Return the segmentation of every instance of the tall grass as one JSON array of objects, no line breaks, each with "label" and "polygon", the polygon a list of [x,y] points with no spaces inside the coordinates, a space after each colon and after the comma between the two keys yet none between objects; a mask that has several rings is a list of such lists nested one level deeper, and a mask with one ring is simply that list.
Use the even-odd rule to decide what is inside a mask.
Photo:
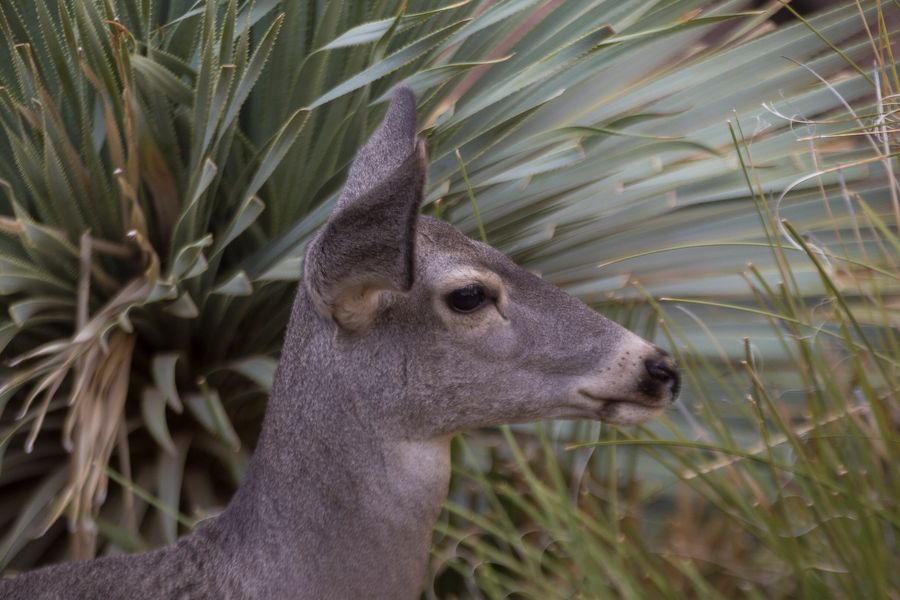
[{"label": "tall grass", "polygon": [[[884,18],[868,34],[876,64],[866,75],[873,83],[867,103],[853,103],[841,97],[842,110],[810,117],[792,114],[796,143],[808,147],[810,171],[775,193],[760,183],[768,166],[755,157],[758,141],[737,113],[727,126],[759,220],[758,239],[741,243],[768,251],[767,269],[747,262],[740,273],[751,299],[654,297],[634,281],[643,309],[619,313],[620,319],[649,332],[676,354],[687,382],[681,403],[661,424],[631,429],[548,426],[535,430],[503,430],[501,439],[458,443],[457,484],[437,532],[432,597],[545,598],[900,598],[900,368],[900,189],[897,178],[900,153],[900,82],[891,52],[892,31]],[[791,208],[810,200],[810,194],[791,194],[798,184],[814,181],[820,216],[801,231],[791,218]],[[700,262],[740,243],[723,241],[653,251],[688,254]],[[851,186],[841,174],[865,166],[867,175]],[[819,84],[838,98],[841,93],[831,82]],[[620,266],[649,254],[643,253],[613,262]],[[828,174],[837,175],[836,186],[821,183]],[[774,118],[788,117],[772,105]]]}]

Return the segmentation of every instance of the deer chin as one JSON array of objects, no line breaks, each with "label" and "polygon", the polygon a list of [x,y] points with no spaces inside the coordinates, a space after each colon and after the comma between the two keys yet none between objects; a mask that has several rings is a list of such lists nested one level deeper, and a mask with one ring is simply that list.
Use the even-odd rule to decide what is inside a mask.
[{"label": "deer chin", "polygon": [[660,415],[672,400],[647,404],[636,401],[593,394],[581,389],[579,395],[583,402],[587,400],[591,417],[612,425],[625,426],[641,424]]},{"label": "deer chin", "polygon": [[627,401],[605,401],[598,412],[600,420],[613,425],[626,426],[641,424],[660,415],[665,408],[661,406],[654,407]]}]

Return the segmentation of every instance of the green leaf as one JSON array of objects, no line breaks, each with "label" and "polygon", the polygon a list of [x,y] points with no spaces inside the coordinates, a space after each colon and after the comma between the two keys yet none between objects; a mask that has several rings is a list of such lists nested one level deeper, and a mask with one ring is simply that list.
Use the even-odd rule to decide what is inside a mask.
[{"label": "green leaf", "polygon": [[206,270],[207,263],[203,255],[203,249],[209,247],[213,242],[213,238],[211,234],[207,234],[200,239],[181,248],[172,263],[168,277],[175,280],[186,279],[197,275]]},{"label": "green leaf", "polygon": [[72,310],[73,303],[70,299],[47,297],[34,297],[10,304],[8,311],[16,327],[24,327],[30,319],[36,315],[51,310],[65,309]]},{"label": "green leaf", "polygon": [[199,316],[199,309],[188,292],[184,292],[173,302],[165,307],[166,312],[183,319],[192,319]]},{"label": "green leaf", "polygon": [[135,71],[136,78],[146,92],[157,89],[163,92],[170,99],[177,104],[185,106],[191,106],[193,99],[193,92],[190,86],[166,67],[152,59],[139,55],[132,55],[131,61]]},{"label": "green leaf", "polygon": [[179,396],[176,381],[176,364],[179,358],[179,353],[164,353],[154,355],[152,362],[152,373],[156,391],[160,392],[165,400],[174,411],[180,414],[183,410],[183,406]]},{"label": "green leaf", "polygon": [[366,44],[379,40],[383,35],[389,31],[395,22],[394,18],[388,18],[359,25],[346,31],[320,49],[320,51]]},{"label": "green leaf", "polygon": [[202,385],[202,392],[198,394],[190,394],[185,397],[185,402],[191,412],[201,425],[231,447],[236,452],[240,447],[240,441],[226,413],[217,390]]},{"label": "green leaf", "polygon": [[584,158],[584,153],[578,144],[566,144],[544,154],[532,161],[523,162],[514,168],[506,170],[501,174],[492,177],[478,184],[482,185],[488,185],[530,177],[556,170],[581,162]]},{"label": "green leaf", "polygon": [[172,242],[176,248],[185,243],[187,239],[192,239],[193,235],[198,228],[197,216],[199,211],[198,205],[212,183],[218,171],[217,165],[207,158],[198,176],[195,175],[190,188],[189,201],[186,206],[182,209],[182,213],[176,224]]},{"label": "green leaf", "polygon": [[[421,70],[402,81],[402,84],[411,88],[417,96],[421,97],[425,92],[443,83],[453,76],[480,67],[502,63],[508,60],[513,55],[497,58],[498,59],[447,64]],[[371,106],[390,100],[393,90],[389,90],[370,103]]]},{"label": "green leaf", "polygon": [[7,530],[6,534],[0,541],[0,568],[5,568],[10,562],[33,536],[39,532],[44,524],[41,520],[54,498],[65,485],[68,475],[66,468],[57,468],[40,478],[39,483],[31,489],[26,500],[20,504],[19,509],[12,524]]},{"label": "green leaf", "polygon": [[430,33],[388,56],[333,88],[315,100],[306,109],[312,110],[342,96],[372,83],[386,76],[418,58],[434,48],[445,38],[466,24],[469,20],[463,20]]},{"label": "green leaf", "polygon": [[244,104],[260,75],[268,59],[274,45],[283,20],[283,15],[279,15],[260,40],[246,68],[243,72],[223,118],[223,127],[229,127],[237,116],[240,109]]},{"label": "green leaf", "polygon": [[445,46],[450,47],[476,35],[496,25],[513,19],[516,15],[540,4],[540,0],[520,0],[516,2],[505,2],[497,3],[489,7],[484,13],[467,24],[465,28],[457,32],[446,42]]},{"label": "green leaf", "polygon": [[161,452],[158,463],[156,481],[157,496],[160,504],[169,510],[159,510],[157,514],[161,522],[161,529],[166,543],[174,543],[178,536],[179,510],[184,474],[184,470],[189,444],[188,438],[180,438],[173,445],[175,452]]},{"label": "green leaf", "polygon": [[253,287],[244,271],[238,271],[227,280],[213,288],[211,293],[220,295],[231,296],[250,296],[253,292]]},{"label": "green leaf", "polygon": [[656,38],[661,34],[676,32],[688,28],[718,23],[724,21],[735,19],[758,16],[761,13],[757,11],[746,11],[706,17],[695,17],[689,20],[676,22],[660,27],[652,28],[634,33],[617,35],[604,41],[599,45],[606,46],[615,45],[623,42],[649,38]]},{"label": "green leaf", "polygon": [[217,241],[212,252],[212,256],[218,255],[233,241],[242,233],[255,222],[258,217],[263,211],[265,206],[261,199],[254,195],[246,196],[246,197],[229,224],[223,233],[217,237]]},{"label": "green leaf", "polygon": [[169,431],[166,416],[167,397],[161,391],[156,388],[149,387],[144,389],[141,401],[141,411],[143,422],[150,434],[163,450],[173,455],[177,452]]},{"label": "green leaf", "polygon": [[[0,321],[0,354],[5,349],[19,331],[19,326],[12,322]],[[2,408],[0,408],[0,413],[2,413]]]},{"label": "green leaf", "polygon": [[242,195],[245,199],[249,199],[256,195],[260,189],[279,165],[296,140],[303,129],[309,115],[307,109],[301,109],[294,112],[288,120],[278,131],[266,146],[266,150],[259,160],[259,166]]},{"label": "green leaf", "polygon": [[253,356],[227,364],[227,368],[241,374],[258,385],[267,392],[270,392],[272,387],[276,370],[278,365],[277,361],[270,357],[262,356]]}]

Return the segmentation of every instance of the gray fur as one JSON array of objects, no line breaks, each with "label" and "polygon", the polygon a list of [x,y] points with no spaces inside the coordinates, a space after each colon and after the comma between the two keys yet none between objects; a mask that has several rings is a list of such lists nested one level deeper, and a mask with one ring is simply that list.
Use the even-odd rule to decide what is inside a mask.
[{"label": "gray fur", "polygon": [[[204,598],[395,599],[416,598],[423,588],[432,530],[446,492],[450,474],[449,441],[451,434],[477,427],[554,418],[587,418],[627,424],[650,418],[673,400],[678,385],[672,361],[660,350],[519,267],[493,248],[470,240],[446,223],[417,215],[424,183],[424,147],[415,137],[415,104],[410,90],[398,89],[383,125],[357,157],[336,210],[310,246],[259,443],[243,483],[225,512],[174,544],[152,552],[49,567],[0,583],[0,597],[17,600],[87,598]],[[485,285],[492,301],[471,314],[456,314],[445,301],[451,290],[475,282]],[[670,379],[648,376],[650,362],[671,373]]]}]

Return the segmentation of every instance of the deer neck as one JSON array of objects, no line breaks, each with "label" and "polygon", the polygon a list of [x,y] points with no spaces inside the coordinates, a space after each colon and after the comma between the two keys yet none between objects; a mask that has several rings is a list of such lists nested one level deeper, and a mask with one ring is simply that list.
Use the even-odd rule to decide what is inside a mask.
[{"label": "deer neck", "polygon": [[[261,582],[248,588],[271,597],[393,597],[417,597],[424,583],[433,527],[446,494],[450,475],[449,439],[412,440],[388,433],[379,425],[379,396],[404,393],[402,362],[378,360],[372,364],[389,362],[397,372],[359,372],[340,358],[333,331],[313,312],[302,289],[295,304],[279,370],[257,448],[240,490],[217,524],[219,543],[231,544],[236,557],[256,555]],[[381,388],[366,382],[382,380]]]}]

